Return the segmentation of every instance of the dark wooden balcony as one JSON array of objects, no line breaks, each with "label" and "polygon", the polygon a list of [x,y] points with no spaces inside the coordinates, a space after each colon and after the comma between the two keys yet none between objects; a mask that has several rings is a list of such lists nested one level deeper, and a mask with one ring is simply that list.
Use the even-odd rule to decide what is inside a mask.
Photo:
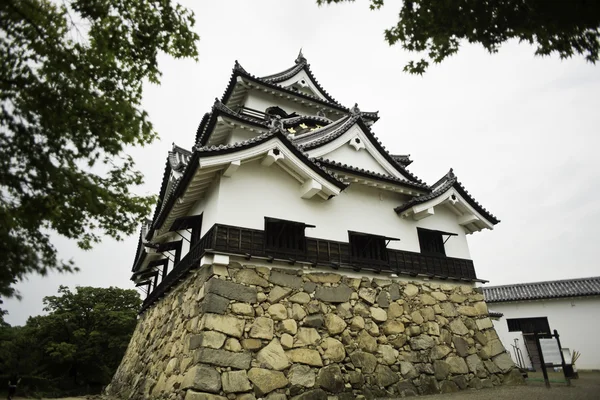
[{"label": "dark wooden balcony", "polygon": [[423,276],[440,279],[448,279],[466,281],[479,281],[476,276],[472,260],[426,255],[420,253],[390,249],[387,250],[387,260],[374,260],[352,257],[349,243],[307,237],[303,250],[294,250],[271,248],[267,247],[265,241],[265,232],[261,230],[215,224],[204,236],[163,279],[148,296],[142,305],[142,312],[166,293],[171,287],[184,278],[188,272],[198,267],[201,259],[206,253],[217,252],[244,256],[249,259],[260,258],[270,261],[282,261],[293,265],[297,263],[308,263],[314,266],[327,267],[334,269],[351,269],[357,271],[368,271],[380,273],[415,276]]}]

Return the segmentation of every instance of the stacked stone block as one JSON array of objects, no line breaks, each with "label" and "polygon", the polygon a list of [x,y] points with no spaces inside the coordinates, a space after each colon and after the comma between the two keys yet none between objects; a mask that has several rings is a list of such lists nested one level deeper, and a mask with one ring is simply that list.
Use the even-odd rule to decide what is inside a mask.
[{"label": "stacked stone block", "polygon": [[385,397],[454,392],[462,389],[521,383],[522,379],[494,330],[481,292],[469,286],[383,279],[354,278],[333,273],[312,273],[300,270],[229,265],[204,267],[190,275],[186,280],[142,315],[124,358],[107,392],[128,399],[174,399],[197,400],[251,399],[264,398],[271,400],[347,399]]}]

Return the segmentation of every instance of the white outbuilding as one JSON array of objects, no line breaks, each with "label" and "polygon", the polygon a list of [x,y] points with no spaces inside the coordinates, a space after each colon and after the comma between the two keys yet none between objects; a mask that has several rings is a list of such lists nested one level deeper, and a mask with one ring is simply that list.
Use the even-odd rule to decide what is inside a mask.
[{"label": "white outbuilding", "polygon": [[[567,360],[576,351],[582,354],[575,364],[578,370],[587,369],[600,369],[600,346],[598,346],[598,332],[600,328],[600,277],[585,278],[527,283],[500,286],[484,287],[484,294],[491,316],[495,317],[494,326],[502,342],[513,358],[514,362],[519,363],[517,352],[521,354],[524,368],[539,368],[540,360],[533,336],[528,334],[534,331],[551,333],[555,330],[558,332],[562,349],[569,349],[566,353]],[[548,352],[542,347],[543,356]]]}]

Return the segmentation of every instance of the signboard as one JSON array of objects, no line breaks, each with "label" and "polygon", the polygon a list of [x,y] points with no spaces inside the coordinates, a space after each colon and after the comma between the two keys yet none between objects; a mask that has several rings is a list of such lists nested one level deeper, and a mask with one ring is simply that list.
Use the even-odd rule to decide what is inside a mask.
[{"label": "signboard", "polygon": [[540,339],[539,340],[545,364],[561,365],[562,361],[559,347],[557,342],[555,338],[547,339]]}]

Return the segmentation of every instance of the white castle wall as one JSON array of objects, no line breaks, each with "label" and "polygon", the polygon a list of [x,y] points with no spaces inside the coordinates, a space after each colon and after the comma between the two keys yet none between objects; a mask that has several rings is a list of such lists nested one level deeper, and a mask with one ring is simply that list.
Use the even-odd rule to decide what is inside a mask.
[{"label": "white castle wall", "polygon": [[306,236],[348,242],[348,230],[389,236],[402,240],[389,242],[388,248],[420,252],[417,227],[453,232],[459,235],[451,237],[445,245],[447,257],[471,259],[465,233],[458,224],[456,215],[442,207],[435,208],[435,215],[419,221],[401,218],[393,210],[404,201],[401,195],[361,185],[352,185],[338,196],[326,201],[316,197],[310,200],[302,199],[299,193],[300,183],[276,166],[264,167],[257,162],[242,165],[231,178],[222,178],[219,197],[219,211],[216,221],[220,223],[257,229],[264,229],[264,216],[303,222],[317,226],[306,230]]}]

